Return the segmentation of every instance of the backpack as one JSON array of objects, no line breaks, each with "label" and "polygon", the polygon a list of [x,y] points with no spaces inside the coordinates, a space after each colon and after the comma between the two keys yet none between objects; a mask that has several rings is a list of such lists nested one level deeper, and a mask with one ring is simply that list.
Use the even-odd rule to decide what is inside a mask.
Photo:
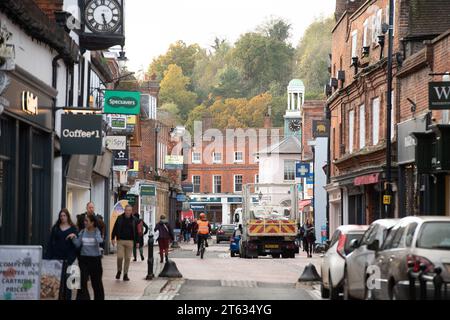
[{"label": "backpack", "polygon": [[143,237],[143,222],[142,220],[138,222],[137,227],[137,232],[139,237]]}]

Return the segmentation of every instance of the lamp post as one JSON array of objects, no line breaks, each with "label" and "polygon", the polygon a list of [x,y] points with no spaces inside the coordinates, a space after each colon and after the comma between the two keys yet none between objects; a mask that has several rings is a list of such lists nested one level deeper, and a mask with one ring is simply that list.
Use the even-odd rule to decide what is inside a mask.
[{"label": "lamp post", "polygon": [[392,160],[391,125],[392,119],[391,115],[392,105],[392,91],[393,73],[392,69],[393,63],[393,35],[394,13],[393,9],[394,7],[394,0],[389,0],[389,22],[388,43],[387,88],[387,94],[386,125],[386,173],[385,194],[386,198],[383,197],[383,200],[385,212],[385,217],[383,218],[388,218],[392,216],[392,179],[391,172]]}]

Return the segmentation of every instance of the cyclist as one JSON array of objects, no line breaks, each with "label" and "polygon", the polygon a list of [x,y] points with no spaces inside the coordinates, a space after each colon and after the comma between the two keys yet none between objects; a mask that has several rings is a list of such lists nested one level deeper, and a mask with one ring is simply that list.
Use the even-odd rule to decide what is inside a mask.
[{"label": "cyclist", "polygon": [[211,226],[207,219],[205,214],[201,213],[199,217],[201,218],[197,222],[197,232],[198,236],[197,249],[197,256],[201,255],[200,254],[200,248],[203,241],[205,241],[205,247],[208,247],[208,243],[207,240],[209,235],[211,231]]}]

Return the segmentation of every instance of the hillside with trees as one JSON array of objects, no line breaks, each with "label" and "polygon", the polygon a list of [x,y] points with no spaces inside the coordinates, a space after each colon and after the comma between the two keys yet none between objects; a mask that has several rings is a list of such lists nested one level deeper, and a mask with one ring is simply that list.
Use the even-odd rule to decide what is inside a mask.
[{"label": "hillside with trees", "polygon": [[329,77],[327,69],[329,54],[331,50],[331,30],[333,26],[333,18],[315,20],[305,32],[296,48],[289,42],[291,25],[283,19],[274,19],[266,21],[253,31],[241,35],[235,43],[231,44],[224,39],[216,38],[210,48],[202,48],[197,44],[187,44],[182,41],[178,41],[170,46],[166,53],[153,60],[148,70],[149,75],[155,74],[161,82],[160,99],[161,109],[170,114],[181,123],[192,129],[194,120],[200,120],[204,112],[212,115],[217,128],[258,127],[263,125],[264,116],[270,105],[275,126],[281,126],[287,98],[286,87],[290,80],[295,77],[303,80],[306,86],[307,97],[311,99],[323,98],[323,87]]}]

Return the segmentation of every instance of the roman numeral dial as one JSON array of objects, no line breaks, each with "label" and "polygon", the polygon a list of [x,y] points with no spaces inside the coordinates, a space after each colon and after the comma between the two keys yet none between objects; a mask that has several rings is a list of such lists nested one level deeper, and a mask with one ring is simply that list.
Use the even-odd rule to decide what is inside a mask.
[{"label": "roman numeral dial", "polygon": [[102,33],[114,33],[120,26],[122,22],[122,8],[117,0],[88,0],[86,3],[84,15],[85,17],[85,23],[88,28],[93,32]]}]

